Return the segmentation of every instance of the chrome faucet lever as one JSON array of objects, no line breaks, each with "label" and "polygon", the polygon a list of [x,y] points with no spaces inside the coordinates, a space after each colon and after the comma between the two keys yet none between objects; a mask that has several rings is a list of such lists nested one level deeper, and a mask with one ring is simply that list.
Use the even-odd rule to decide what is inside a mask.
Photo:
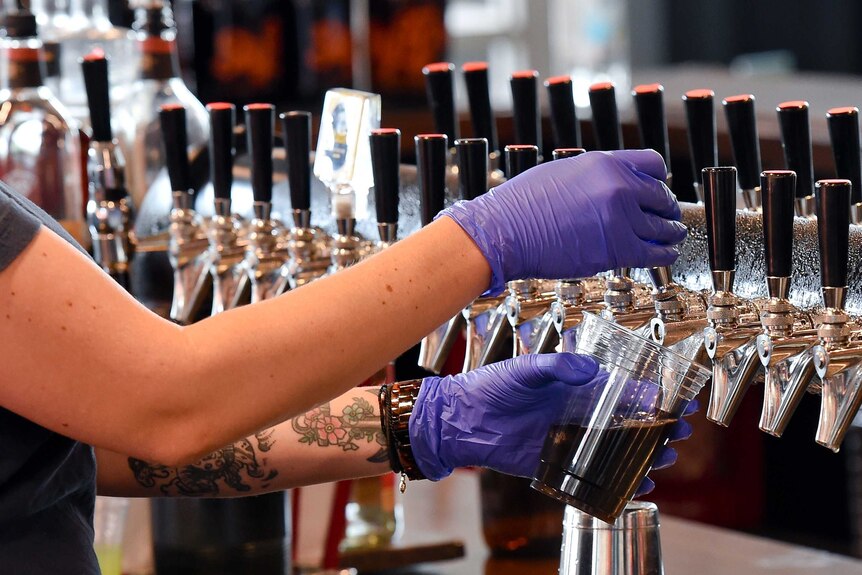
[{"label": "chrome faucet lever", "polygon": [[253,207],[253,217],[249,223],[246,248],[245,265],[251,281],[251,302],[254,303],[281,295],[287,289],[289,282],[284,265],[289,256],[286,243],[286,230],[283,224],[272,216],[273,163],[272,159],[274,122],[275,118],[274,106],[267,104],[249,104],[244,107],[249,154],[251,158],[251,181],[254,200]]},{"label": "chrome faucet lever", "polygon": [[759,322],[752,322],[753,318],[745,317],[743,303],[733,292],[735,269],[736,195],[736,169],[732,167],[716,167],[703,169],[703,180],[707,227],[708,248],[714,292],[708,299],[707,319],[709,324],[703,331],[705,352],[712,361],[713,377],[709,406],[707,412],[707,419],[724,426],[729,425],[739,406],[745,393],[761,366],[758,360],[756,338],[760,330]]},{"label": "chrome faucet lever", "polygon": [[817,342],[817,336],[809,317],[798,310],[789,301],[792,267],[792,250],[796,175],[793,171],[777,170],[762,172],[760,186],[763,196],[763,232],[766,267],[766,282],[769,299],[762,305],[761,324],[764,332],[757,336],[757,352],[764,370],[764,395],[759,427],[763,431],[780,438],[814,376],[811,349]]},{"label": "chrome faucet lever", "polygon": [[837,452],[862,402],[862,343],[851,340],[852,328],[850,318],[844,310],[847,288],[849,251],[849,232],[851,193],[851,182],[847,180],[820,180],[815,187],[815,194],[821,262],[821,276],[824,313],[819,319],[818,335],[821,341],[812,351],[816,372],[821,381],[821,406],[816,438],[817,443]]},{"label": "chrome faucet lever", "polygon": [[170,217],[169,258],[174,271],[174,288],[170,315],[173,320],[181,324],[192,323],[211,287],[209,242],[203,220],[192,208],[192,195],[187,147],[186,116],[185,109],[179,105],[164,105],[160,111],[160,123],[164,141],[168,175],[171,183],[173,204]]}]

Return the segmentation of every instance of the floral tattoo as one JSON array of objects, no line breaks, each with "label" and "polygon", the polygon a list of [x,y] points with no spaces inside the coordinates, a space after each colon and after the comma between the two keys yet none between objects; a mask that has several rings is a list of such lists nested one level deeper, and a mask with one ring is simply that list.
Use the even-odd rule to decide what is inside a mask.
[{"label": "floral tattoo", "polygon": [[[386,440],[380,426],[380,418],[369,401],[361,397],[354,397],[351,404],[343,407],[341,415],[332,414],[330,404],[324,404],[304,414],[292,419],[292,428],[300,437],[299,442],[322,447],[336,446],[341,447],[343,451],[354,451],[360,449],[360,444],[376,442],[381,448],[367,460],[375,463],[387,461]],[[377,393],[369,389],[369,393]]]},{"label": "floral tattoo", "polygon": [[213,497],[222,494],[222,490],[231,490],[239,493],[252,491],[251,481],[257,483],[260,489],[266,489],[278,474],[277,470],[266,470],[267,457],[257,454],[269,451],[275,442],[272,438],[272,430],[265,430],[245,439],[211,453],[195,464],[181,467],[172,467],[151,463],[133,458],[129,458],[128,463],[138,483],[147,488],[158,488],[162,495],[203,496]]}]

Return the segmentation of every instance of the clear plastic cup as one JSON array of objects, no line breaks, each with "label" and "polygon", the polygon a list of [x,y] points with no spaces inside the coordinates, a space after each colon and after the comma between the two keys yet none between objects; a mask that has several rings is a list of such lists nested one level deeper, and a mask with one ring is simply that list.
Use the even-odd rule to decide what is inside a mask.
[{"label": "clear plastic cup", "polygon": [[574,352],[593,356],[600,364],[600,372],[589,390],[580,389],[573,393],[561,420],[551,426],[542,451],[541,460],[532,485],[537,490],[609,523],[618,517],[648,472],[660,447],[666,443],[671,428],[711,375],[711,371],[687,358],[589,312],[585,312]]},{"label": "clear plastic cup", "polygon": [[94,547],[98,560],[102,575],[121,575],[122,549],[123,536],[129,504],[128,498],[103,497],[96,497],[94,517],[94,528],[95,534]]}]

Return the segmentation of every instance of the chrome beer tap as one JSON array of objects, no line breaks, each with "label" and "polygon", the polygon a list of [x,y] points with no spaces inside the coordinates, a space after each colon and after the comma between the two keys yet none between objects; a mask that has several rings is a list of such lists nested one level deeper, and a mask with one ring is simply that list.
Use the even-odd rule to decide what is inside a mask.
[{"label": "chrome beer tap", "polygon": [[231,192],[233,183],[235,106],[227,103],[214,103],[207,105],[210,121],[210,139],[209,144],[210,174],[214,195],[214,214],[206,227],[209,243],[209,257],[213,288],[212,316],[234,308],[249,300],[250,281],[244,264],[245,254],[245,232],[243,223],[239,217],[232,212]]},{"label": "chrome beer tap", "polygon": [[816,438],[817,443],[837,452],[862,403],[862,340],[852,338],[853,333],[851,319],[844,310],[847,291],[849,248],[849,229],[851,198],[851,182],[847,180],[821,180],[814,186],[821,262],[821,278],[823,301],[825,309],[819,319],[818,333],[821,343],[812,352],[816,372],[821,381],[821,406]]},{"label": "chrome beer tap", "polygon": [[766,264],[766,279],[769,298],[761,307],[761,323],[764,331],[757,338],[758,355],[765,370],[763,403],[759,426],[761,430],[776,437],[781,436],[815,374],[811,348],[818,342],[817,331],[813,330],[810,318],[798,311],[789,300],[792,271],[792,252],[796,174],[791,171],[766,171],[761,176],[764,252]]},{"label": "chrome beer tap", "polygon": [[370,149],[374,186],[374,196],[379,238],[376,250],[384,249],[397,241],[400,176],[399,177],[401,134],[398,129],[384,128],[372,130],[370,137]]},{"label": "chrome beer tap", "polygon": [[133,249],[130,235],[133,227],[133,204],[126,185],[125,162],[117,141],[113,138],[110,120],[110,106],[108,82],[108,65],[103,53],[94,53],[84,57],[81,61],[91,120],[92,133],[87,154],[88,198],[86,210],[88,227],[92,242],[94,258],[101,268],[125,288],[130,289],[129,270]]},{"label": "chrome beer tap", "polygon": [[[513,342],[512,357],[533,353],[541,353],[551,351],[556,344],[552,336],[555,335],[552,321],[546,321],[546,312],[554,299],[554,294],[546,289],[546,282],[539,279],[525,279],[508,282],[509,294],[506,299],[506,311],[508,321],[512,329]],[[538,164],[540,150],[534,145],[510,145],[505,148],[506,165],[508,170],[508,179],[514,178]]]},{"label": "chrome beer tap", "polygon": [[860,144],[859,111],[857,107],[844,107],[828,109],[827,118],[828,129],[838,178],[846,179],[851,182],[851,221],[856,224],[862,224],[862,159],[860,159]]},{"label": "chrome beer tap", "polygon": [[[463,371],[469,371],[478,367],[499,361],[511,356],[511,331],[507,318],[506,293],[480,296],[463,310],[463,315],[466,321],[466,337],[467,341]],[[455,144],[459,170],[459,182],[462,199],[474,199],[487,191],[487,177],[489,160],[487,139],[482,138],[458,139]]]},{"label": "chrome beer tap", "polygon": [[735,414],[747,389],[761,365],[758,357],[756,337],[760,332],[760,324],[751,307],[732,292],[735,272],[736,196],[736,169],[732,167],[704,168],[702,177],[707,221],[708,250],[714,288],[714,292],[708,299],[707,317],[709,324],[704,330],[704,346],[708,356],[712,361],[713,378],[707,419],[727,427]]},{"label": "chrome beer tap", "polygon": [[760,150],[754,104],[756,99],[750,94],[743,94],[726,98],[721,102],[724,108],[730,136],[734,164],[737,169],[738,182],[745,208],[752,211],[759,211],[761,207],[761,194],[760,179],[761,167]]},{"label": "chrome beer tap", "polygon": [[[447,163],[449,152],[448,137],[444,134],[421,134],[414,137],[416,149],[418,177],[421,197],[420,209],[421,213],[421,222],[423,226],[430,224],[444,206]],[[459,312],[451,319],[437,328],[423,339],[420,346],[418,365],[422,368],[437,374],[441,373],[449,356],[454,343],[465,327],[465,316]]]},{"label": "chrome beer tap", "polygon": [[329,248],[331,240],[325,232],[311,225],[311,175],[310,158],[311,136],[311,114],[303,111],[291,111],[280,115],[283,127],[292,212],[293,225],[287,234],[286,243],[289,259],[286,263],[287,269],[281,271],[287,275],[290,289],[294,289],[321,277],[327,273],[331,260]]},{"label": "chrome beer tap", "polygon": [[278,296],[288,288],[288,279],[284,265],[289,257],[286,246],[286,231],[283,224],[272,217],[273,162],[273,135],[275,116],[274,106],[267,104],[249,104],[244,107],[249,155],[251,159],[251,182],[254,199],[253,208],[254,215],[248,225],[245,265],[251,280],[251,302],[253,303]]},{"label": "chrome beer tap", "polygon": [[193,197],[187,148],[186,111],[180,104],[162,106],[159,113],[168,174],[171,185],[173,206],[171,210],[168,253],[174,274],[174,286],[170,318],[181,325],[192,323],[211,287],[209,240],[204,222],[192,207]]},{"label": "chrome beer tap", "polygon": [[814,189],[812,147],[809,126],[809,104],[804,101],[789,101],[779,104],[776,110],[778,117],[786,168],[796,173],[796,215],[804,217],[813,217],[815,212],[813,189]]},{"label": "chrome beer tap", "polygon": [[714,98],[714,91],[707,89],[696,89],[686,92],[682,97],[685,108],[688,127],[688,139],[694,178],[694,190],[698,203],[704,203],[704,183],[701,179],[704,169],[718,165],[716,130],[716,125],[713,102]]}]

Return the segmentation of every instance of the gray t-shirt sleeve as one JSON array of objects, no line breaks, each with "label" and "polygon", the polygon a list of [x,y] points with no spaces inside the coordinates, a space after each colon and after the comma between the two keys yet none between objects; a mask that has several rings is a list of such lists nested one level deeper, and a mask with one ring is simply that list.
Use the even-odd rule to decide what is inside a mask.
[{"label": "gray t-shirt sleeve", "polygon": [[15,259],[30,243],[40,228],[41,222],[34,214],[25,209],[23,205],[4,188],[0,188],[0,271],[2,271],[12,263]]}]

